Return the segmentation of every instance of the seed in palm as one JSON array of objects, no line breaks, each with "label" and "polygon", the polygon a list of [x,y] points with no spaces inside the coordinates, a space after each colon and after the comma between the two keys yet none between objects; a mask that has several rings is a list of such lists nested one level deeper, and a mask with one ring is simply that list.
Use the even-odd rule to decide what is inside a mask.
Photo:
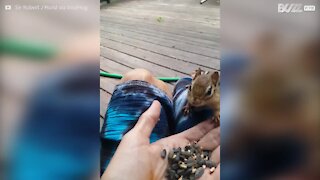
[{"label": "seed in palm", "polygon": [[168,156],[166,156],[167,152],[165,149],[161,151],[161,159],[168,159],[168,164],[165,177],[169,180],[190,179],[199,179],[203,175],[206,168],[210,169],[210,174],[214,171],[217,165],[212,161],[210,159],[212,151],[204,150],[198,146],[196,142],[192,142],[194,143],[190,143],[183,148],[179,147],[178,148],[174,148],[168,151]]}]

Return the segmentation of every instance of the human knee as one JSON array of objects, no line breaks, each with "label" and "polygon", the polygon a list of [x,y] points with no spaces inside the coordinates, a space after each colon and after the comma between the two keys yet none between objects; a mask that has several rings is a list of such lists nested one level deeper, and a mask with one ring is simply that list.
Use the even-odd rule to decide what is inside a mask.
[{"label": "human knee", "polygon": [[122,77],[122,81],[135,80],[140,80],[150,82],[152,82],[154,77],[153,76],[148,70],[144,69],[136,69],[132,70],[125,74],[123,78]]}]

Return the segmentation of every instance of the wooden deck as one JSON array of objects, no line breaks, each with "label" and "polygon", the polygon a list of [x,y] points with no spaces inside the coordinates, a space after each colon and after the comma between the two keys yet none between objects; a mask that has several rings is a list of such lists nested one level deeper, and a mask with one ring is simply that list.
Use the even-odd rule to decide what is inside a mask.
[{"label": "wooden deck", "polygon": [[[219,5],[214,0],[210,0],[201,6],[198,0],[160,0],[156,1],[140,0],[117,0],[106,6],[101,8],[101,47],[100,70],[113,73],[118,73],[123,74],[128,71],[135,68],[143,68],[149,70],[156,76],[176,76],[183,77],[187,76],[193,71],[199,67],[205,70],[220,70],[220,55],[219,48],[220,38],[219,34],[220,24],[220,14]],[[118,84],[118,80],[102,77],[100,79],[100,116],[102,121],[104,117],[106,109],[115,85]],[[173,88],[173,84],[168,84],[170,88]]]}]

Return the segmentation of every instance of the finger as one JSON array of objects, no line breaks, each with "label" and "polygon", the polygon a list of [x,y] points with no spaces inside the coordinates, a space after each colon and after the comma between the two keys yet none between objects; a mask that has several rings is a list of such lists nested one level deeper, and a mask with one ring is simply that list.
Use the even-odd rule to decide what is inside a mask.
[{"label": "finger", "polygon": [[207,121],[205,121],[193,127],[178,134],[173,135],[166,138],[161,139],[154,143],[154,144],[159,145],[162,147],[167,147],[171,148],[176,147],[182,147],[189,143],[190,142],[197,141],[210,131],[210,130],[214,128],[214,124],[213,121],[209,120]]},{"label": "finger", "polygon": [[138,132],[142,134],[145,137],[149,138],[152,131],[157,123],[159,119],[161,107],[161,105],[156,99],[151,105],[140,117],[137,123],[133,129]]},{"label": "finger", "polygon": [[215,180],[219,180],[220,178],[220,164],[218,164],[217,169],[216,167],[212,173],[211,174],[210,169],[206,168],[204,172],[204,173],[199,180],[210,180],[208,179],[212,180],[210,179]]},{"label": "finger", "polygon": [[214,128],[214,124],[212,120],[207,120],[189,129],[184,131],[177,135],[182,137],[190,142],[195,141],[197,141],[206,135],[210,130]]},{"label": "finger", "polygon": [[216,128],[211,130],[202,138],[200,140],[198,144],[203,147],[203,149],[209,150],[213,150],[214,149],[218,146],[220,145],[220,127],[218,127]]},{"label": "finger", "polygon": [[213,175],[213,178],[212,179],[216,180],[220,180],[220,162],[219,164],[215,170],[212,175]]},{"label": "finger", "polygon": [[[219,146],[212,152],[210,160],[211,159],[214,163],[215,164],[214,166],[216,167],[213,173],[210,173],[210,169],[205,169],[205,171],[203,175],[200,179],[200,180],[215,179],[219,177],[212,177],[214,176],[218,176],[213,174],[216,173],[216,174],[220,173],[220,167],[218,170],[218,166],[220,166],[220,146]],[[219,175],[220,177],[220,174]]]},{"label": "finger", "polygon": [[204,173],[199,180],[220,180],[220,164],[219,164],[216,169],[215,169],[213,173],[212,172],[211,174],[209,169],[205,169],[205,172]]},{"label": "finger", "polygon": [[211,157],[211,159],[215,164],[219,164],[220,162],[220,146],[219,146],[212,152]]},{"label": "finger", "polygon": [[154,143],[153,143],[156,147],[159,146],[162,148],[160,149],[166,149],[167,151],[173,148],[183,147],[187,145],[190,141],[189,141],[186,139],[180,137],[176,135],[171,135],[173,136],[170,136],[166,138],[161,139],[159,140]]}]

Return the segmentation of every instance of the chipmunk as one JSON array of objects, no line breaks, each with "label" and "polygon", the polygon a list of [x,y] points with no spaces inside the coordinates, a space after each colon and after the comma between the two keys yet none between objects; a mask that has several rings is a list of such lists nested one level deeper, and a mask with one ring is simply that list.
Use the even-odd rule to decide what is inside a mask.
[{"label": "chipmunk", "polygon": [[185,115],[189,114],[190,111],[192,107],[201,107],[206,106],[211,107],[214,113],[213,118],[215,122],[219,123],[220,121],[220,76],[218,72],[217,71],[213,72],[205,72],[199,68],[200,69],[196,70],[194,74],[192,83],[185,88],[189,89],[187,97],[187,103],[185,107],[184,108],[184,113]]}]

